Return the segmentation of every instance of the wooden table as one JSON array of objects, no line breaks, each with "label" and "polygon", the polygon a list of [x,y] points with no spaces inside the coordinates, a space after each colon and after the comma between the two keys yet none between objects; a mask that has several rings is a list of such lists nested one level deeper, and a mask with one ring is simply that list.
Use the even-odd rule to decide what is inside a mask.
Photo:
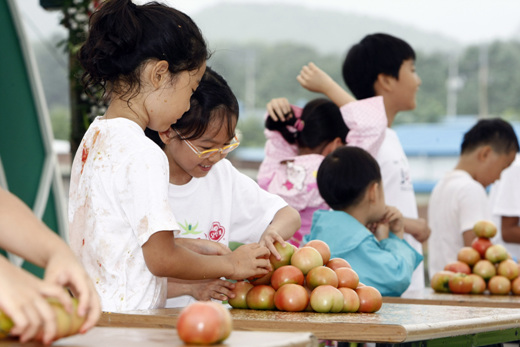
[{"label": "wooden table", "polygon": [[424,290],[411,292],[403,294],[401,297],[384,297],[382,302],[387,303],[410,304],[433,305],[448,305],[463,306],[484,307],[507,308],[520,308],[520,296],[510,295],[501,295],[479,294],[481,295],[469,294],[438,293],[429,288],[425,288]]},{"label": "wooden table", "polygon": [[[116,347],[143,347],[186,346],[179,338],[175,329],[140,328],[95,327],[84,335],[77,335],[61,339],[54,343],[52,346],[68,347],[99,347],[103,346]],[[318,345],[317,339],[310,333],[281,332],[273,333],[259,332],[233,331],[229,337],[222,344],[213,346],[246,347],[314,347]],[[0,347],[31,347],[42,346],[41,344],[33,343],[20,343],[14,340],[4,340],[0,342]]]},{"label": "wooden table", "polygon": [[[449,342],[453,346],[477,346],[483,341],[487,344],[505,342],[518,340],[520,335],[520,310],[501,308],[399,304],[385,303],[377,313],[369,314],[354,313],[346,314],[327,314],[307,312],[290,312],[245,310],[231,309],[234,330],[251,331],[261,330],[279,332],[311,332],[319,339],[358,342],[377,342],[397,344],[416,341],[429,341],[428,344]],[[180,309],[158,309],[156,310],[133,311],[124,314],[116,313],[103,313],[99,326],[114,326],[174,328]],[[424,342],[421,346],[428,345]]]}]

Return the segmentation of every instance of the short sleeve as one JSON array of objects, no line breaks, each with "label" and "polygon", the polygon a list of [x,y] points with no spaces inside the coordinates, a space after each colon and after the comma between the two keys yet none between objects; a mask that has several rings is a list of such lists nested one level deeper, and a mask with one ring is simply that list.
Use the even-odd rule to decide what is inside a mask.
[{"label": "short sleeve", "polygon": [[173,214],[168,199],[169,168],[167,159],[164,153],[157,146],[157,150],[150,148],[135,154],[116,172],[114,185],[116,190],[115,195],[119,200],[118,204],[127,218],[136,237],[141,247],[153,233],[165,230],[180,230]]},{"label": "short sleeve", "polygon": [[494,215],[512,217],[520,217],[520,164],[514,165],[503,171],[500,179],[496,184],[496,188],[494,204],[492,211]]},{"label": "short sleeve", "polygon": [[340,108],[345,123],[349,129],[346,140],[347,145],[359,147],[364,149],[369,152],[372,156],[376,156],[383,141],[388,123],[382,97],[379,96],[348,103]]}]

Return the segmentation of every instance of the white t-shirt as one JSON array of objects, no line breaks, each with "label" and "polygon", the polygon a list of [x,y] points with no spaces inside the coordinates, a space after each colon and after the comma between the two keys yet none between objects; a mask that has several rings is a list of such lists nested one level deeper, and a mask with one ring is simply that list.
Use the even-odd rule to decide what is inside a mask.
[{"label": "white t-shirt", "polygon": [[100,296],[103,311],[121,311],[139,309],[150,309],[164,307],[166,300],[167,285],[166,278],[155,277],[148,269],[145,263],[141,247],[156,231],[171,230],[179,230],[168,201],[169,167],[166,155],[156,144],[146,137],[142,129],[134,122],[124,118],[108,119],[97,117],[90,126],[83,139],[72,163],[69,197],[69,219],[70,245],[73,251],[83,264],[93,281]]},{"label": "white t-shirt", "polygon": [[471,230],[477,221],[489,218],[487,194],[483,186],[472,178],[468,172],[461,170],[455,170],[446,174],[435,186],[430,197],[428,211],[428,218],[431,234],[428,243],[428,255],[429,273],[430,279],[437,272],[443,270],[446,264],[457,260],[458,251],[464,246],[463,232]]},{"label": "white t-shirt", "polygon": [[[213,166],[205,177],[193,178],[185,185],[169,184],[169,200],[175,215],[180,224],[181,230],[179,237],[210,240],[227,245],[231,242],[251,243],[259,241],[261,236],[273,219],[276,213],[288,204],[280,197],[261,189],[255,181],[238,171],[227,159],[223,159]],[[195,300],[189,295],[176,298],[168,299],[167,307],[178,307],[185,306]]]},{"label": "white t-shirt", "polygon": [[[410,172],[409,163],[396,133],[393,129],[387,128],[384,140],[378,153],[376,159],[380,167],[381,171],[386,204],[398,208],[405,217],[414,219],[418,219],[418,214],[417,205]],[[424,272],[424,264],[422,261],[413,273],[411,284],[405,293],[409,291],[421,290],[425,287]],[[404,238],[418,253],[422,255],[422,244],[409,234],[405,234]]]},{"label": "white t-shirt", "polygon": [[520,244],[516,243],[510,243],[503,241],[501,233],[501,217],[520,217],[520,154],[517,154],[515,161],[513,162],[511,166],[503,171],[499,180],[492,185],[490,192],[490,202],[492,217],[492,221],[497,225],[497,235],[491,240],[495,244],[500,244],[504,245],[511,255],[518,260],[520,259]]}]

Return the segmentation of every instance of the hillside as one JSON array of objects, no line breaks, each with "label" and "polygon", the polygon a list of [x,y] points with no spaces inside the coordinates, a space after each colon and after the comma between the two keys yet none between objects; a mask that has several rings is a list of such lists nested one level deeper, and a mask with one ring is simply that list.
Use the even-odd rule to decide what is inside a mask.
[{"label": "hillside", "polygon": [[405,39],[417,50],[429,53],[436,51],[451,51],[463,48],[460,43],[453,39],[439,34],[431,33],[383,19],[323,10],[310,9],[303,6],[291,5],[228,4],[224,3],[201,11],[192,16],[213,48],[221,48],[219,43],[226,42],[243,43],[256,42],[269,43],[289,41],[309,45],[324,53],[335,53],[344,54],[348,48],[368,33],[385,32]]}]

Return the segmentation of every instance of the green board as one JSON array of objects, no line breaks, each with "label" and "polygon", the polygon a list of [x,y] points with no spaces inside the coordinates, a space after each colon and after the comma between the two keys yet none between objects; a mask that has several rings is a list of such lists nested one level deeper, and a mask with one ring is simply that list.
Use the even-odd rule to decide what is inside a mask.
[{"label": "green board", "polygon": [[[67,240],[67,225],[65,199],[57,158],[52,148],[53,138],[51,125],[38,71],[21,23],[21,17],[14,0],[0,0],[0,159],[0,185],[22,199],[51,229]],[[13,262],[22,266],[40,277],[44,274],[41,269],[1,250]]]}]

